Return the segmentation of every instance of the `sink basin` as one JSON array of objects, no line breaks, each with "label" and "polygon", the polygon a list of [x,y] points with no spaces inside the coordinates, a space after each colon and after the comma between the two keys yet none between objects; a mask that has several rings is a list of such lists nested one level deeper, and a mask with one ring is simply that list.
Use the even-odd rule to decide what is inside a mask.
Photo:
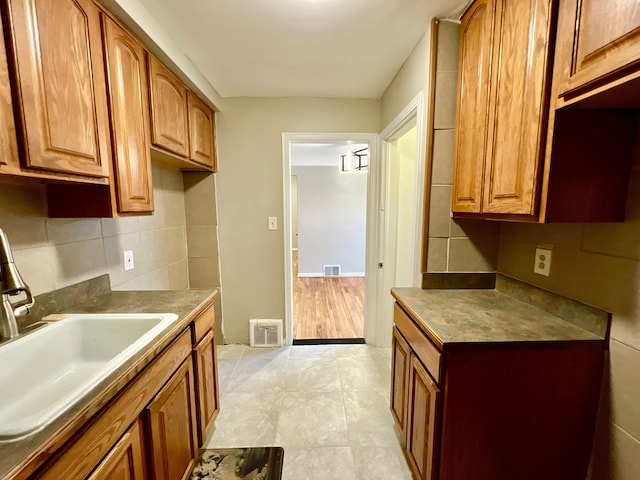
[{"label": "sink basin", "polygon": [[0,441],[16,440],[31,434],[47,425],[80,399],[178,318],[176,314],[71,314],[56,322],[48,324],[36,331],[0,347],[0,437]]}]

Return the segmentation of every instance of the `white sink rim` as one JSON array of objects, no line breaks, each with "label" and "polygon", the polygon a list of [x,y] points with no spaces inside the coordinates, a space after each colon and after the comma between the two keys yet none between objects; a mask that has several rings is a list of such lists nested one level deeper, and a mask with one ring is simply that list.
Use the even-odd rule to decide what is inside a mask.
[{"label": "white sink rim", "polygon": [[[178,315],[171,313],[119,313],[107,314],[67,314],[60,320],[48,323],[44,326],[16,340],[0,346],[0,358],[8,352],[42,341],[42,337],[55,335],[56,330],[72,322],[79,322],[84,319],[91,320],[133,321],[138,320],[159,320],[156,324],[107,361],[86,379],[49,404],[48,408],[40,410],[19,418],[3,418],[0,424],[0,443],[9,442],[23,439],[39,431],[52,422],[69,409],[78,403],[88,393],[164,331],[178,319]],[[0,388],[10,388],[10,386],[4,386],[0,384]],[[16,365],[10,366],[14,368],[20,368]],[[40,362],[47,360],[40,358]]]}]

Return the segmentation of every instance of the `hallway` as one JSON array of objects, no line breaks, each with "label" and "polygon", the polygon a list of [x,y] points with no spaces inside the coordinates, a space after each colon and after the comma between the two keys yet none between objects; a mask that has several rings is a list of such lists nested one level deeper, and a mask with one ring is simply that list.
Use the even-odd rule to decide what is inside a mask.
[{"label": "hallway", "polygon": [[284,446],[284,480],[326,480],[330,479],[353,480],[411,480],[412,476],[401,449],[389,407],[391,349],[359,345],[309,345],[270,349],[251,348],[243,345],[218,346],[221,401],[221,409],[212,435],[206,443],[206,448],[221,448],[259,446]]},{"label": "hallway", "polygon": [[295,249],[292,254],[293,266],[294,328],[295,340],[308,339],[327,339],[364,338],[364,313],[365,277],[298,277],[298,253]]}]

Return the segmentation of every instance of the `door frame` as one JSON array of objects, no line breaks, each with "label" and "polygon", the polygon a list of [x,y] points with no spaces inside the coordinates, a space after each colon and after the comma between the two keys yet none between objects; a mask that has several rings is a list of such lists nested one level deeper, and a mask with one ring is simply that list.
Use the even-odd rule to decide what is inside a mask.
[{"label": "door frame", "polygon": [[365,342],[369,339],[369,333],[373,331],[370,324],[376,322],[376,306],[378,286],[376,273],[378,260],[378,214],[380,165],[379,156],[379,136],[375,133],[306,133],[284,132],[282,136],[283,168],[283,202],[285,309],[285,334],[284,345],[291,345],[293,341],[293,286],[291,253],[292,249],[291,187],[291,143],[298,141],[312,142],[347,141],[351,140],[355,143],[368,143],[370,151],[368,180],[367,185],[367,213],[365,267],[365,311],[364,328]]},{"label": "door frame", "polygon": [[422,235],[425,218],[424,210],[426,169],[426,126],[424,95],[421,90],[390,123],[380,132],[380,153],[379,180],[380,184],[379,203],[378,259],[376,263],[384,265],[379,270],[376,297],[377,302],[376,321],[371,323],[376,329],[368,333],[376,346],[387,347],[391,345],[393,318],[393,301],[389,290],[394,286],[395,274],[395,251],[389,251],[396,245],[390,230],[391,222],[386,212],[390,212],[389,183],[391,143],[397,139],[409,123],[415,119],[416,131],[416,199],[417,205],[415,221],[413,287],[421,287],[422,273]]}]

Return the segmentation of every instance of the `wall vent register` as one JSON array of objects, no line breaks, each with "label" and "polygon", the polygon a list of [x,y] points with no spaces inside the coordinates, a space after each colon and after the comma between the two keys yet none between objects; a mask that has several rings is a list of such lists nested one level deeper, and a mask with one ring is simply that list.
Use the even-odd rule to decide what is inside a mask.
[{"label": "wall vent register", "polygon": [[250,319],[250,347],[278,347],[282,346],[282,339],[283,321],[280,319]]},{"label": "wall vent register", "polygon": [[341,267],[340,265],[324,265],[323,268],[324,276],[338,276],[340,275]]}]

